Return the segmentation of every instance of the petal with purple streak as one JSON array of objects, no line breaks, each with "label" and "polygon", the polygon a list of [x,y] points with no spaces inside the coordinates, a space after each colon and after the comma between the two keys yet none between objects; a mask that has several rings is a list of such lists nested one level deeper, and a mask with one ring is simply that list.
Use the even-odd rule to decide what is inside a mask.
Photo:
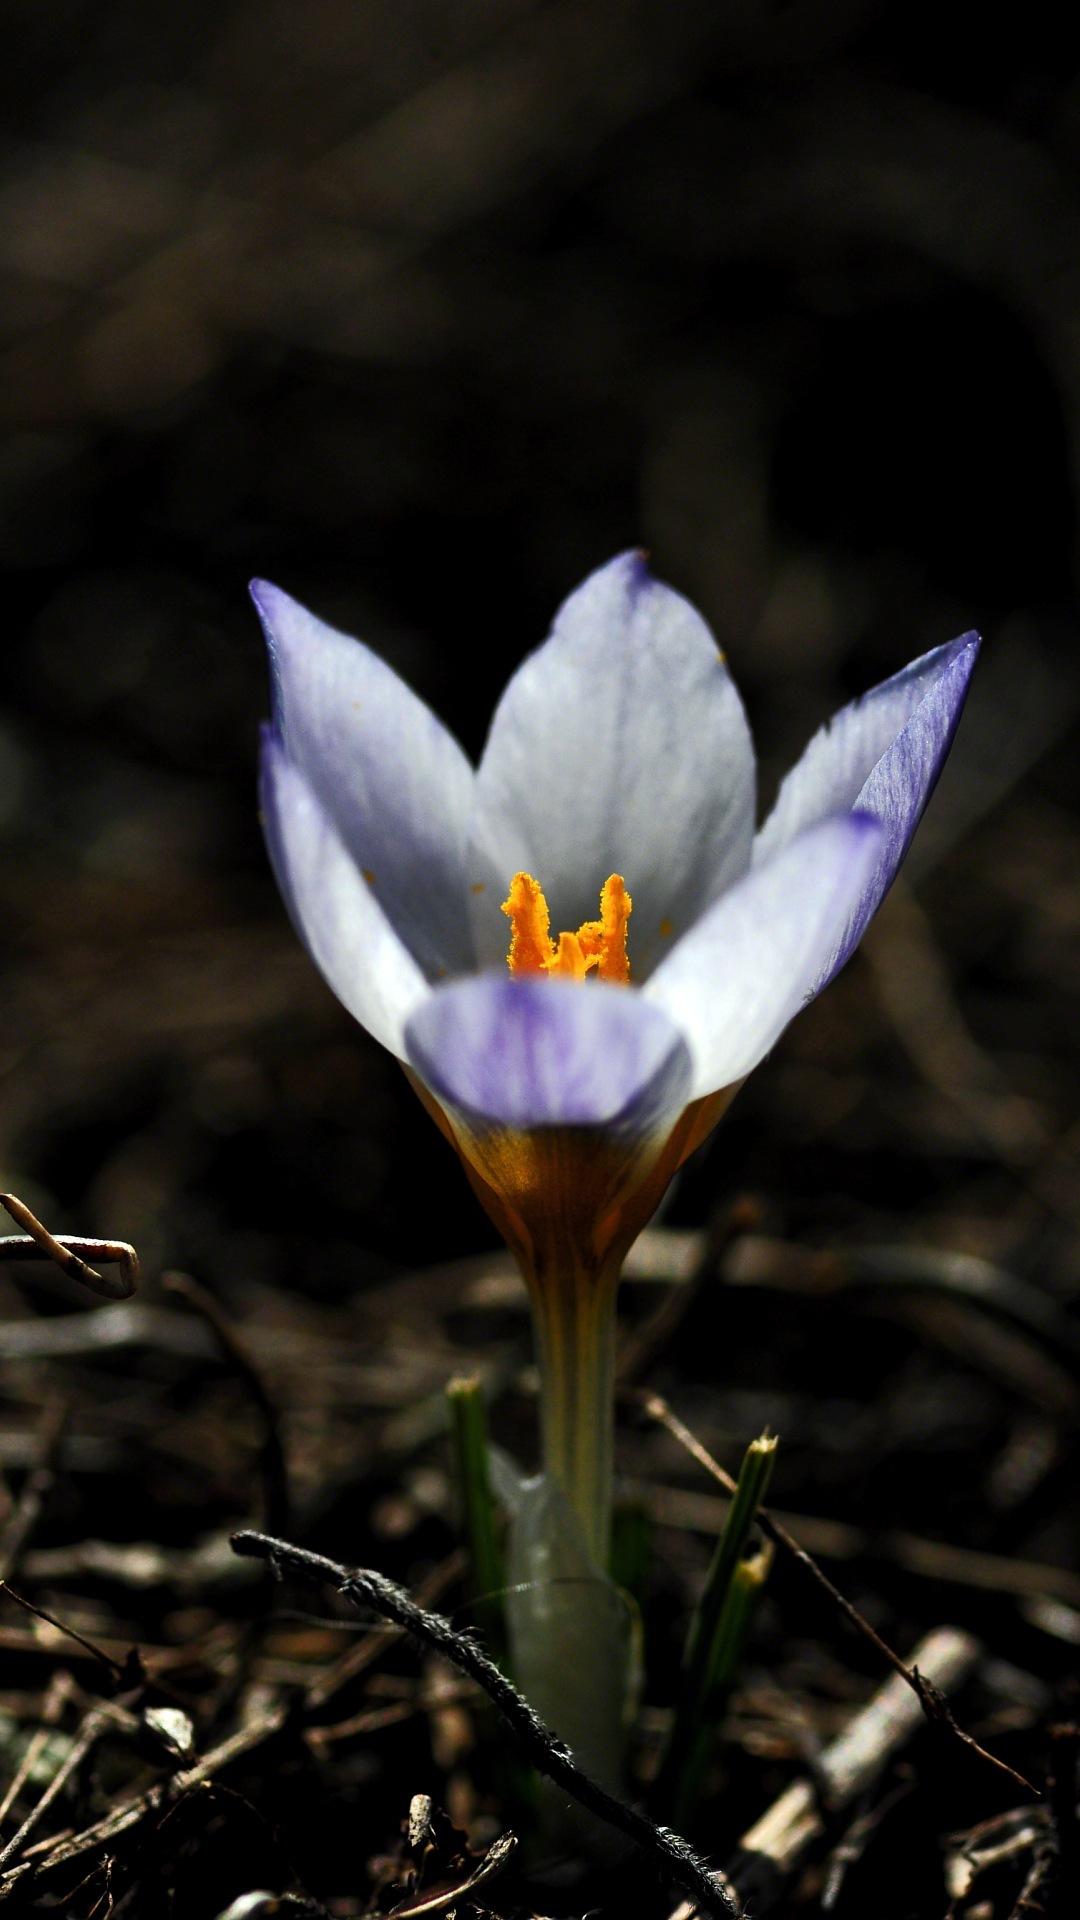
[{"label": "petal with purple streak", "polygon": [[758,835],[754,851],[755,864],[774,855],[806,826],[844,807],[874,812],[885,826],[877,867],[862,899],[855,906],[831,964],[830,975],[840,967],[856,945],[899,868],[946,759],[962,711],[979,648],[978,636],[971,633],[926,655],[843,710],[815,735],[797,764],[782,783],[774,809]]},{"label": "petal with purple streak", "polygon": [[646,1001],[662,1009],[685,1031],[695,1066],[691,1097],[699,1098],[743,1079],[772,1047],[786,1026],[834,968],[837,949],[870,884],[879,860],[885,829],[866,814],[843,814],[809,828],[743,878],[677,943],[643,990]]},{"label": "petal with purple streak", "polygon": [[272,728],[265,728],[261,764],[261,797],[267,841],[277,880],[297,930],[330,987],[347,1010],[383,1045],[403,1059],[405,1020],[430,992],[421,972],[363,878],[337,828],[304,775],[289,758]]},{"label": "petal with purple streak", "polygon": [[644,1139],[672,1122],[686,1102],[690,1068],[688,1052],[677,1025],[631,989],[536,978],[515,979],[491,973],[435,990],[407,1023],[406,1042],[409,1061],[436,1097],[477,1129],[496,1127],[523,1132],[557,1127],[602,1128],[614,1138]]},{"label": "petal with purple streak", "polygon": [[478,889],[473,896],[474,938],[481,963],[496,963],[506,952],[507,928],[498,908],[515,871],[530,870],[545,890],[556,931],[596,916],[599,887],[611,872],[621,872],[635,901],[631,949],[635,979],[646,976],[673,929],[682,930],[748,866],[752,841],[755,779],[753,749],[741,701],[707,625],[683,597],[653,579],[640,556],[629,552],[591,576],[562,606],[548,640],[522,664],[501,697],[477,776],[467,875]]},{"label": "petal with purple streak", "polygon": [[273,675],[274,723],[290,759],[299,768],[394,927],[429,978],[472,966],[464,864],[465,837],[474,777],[464,753],[438,719],[385,662],[361,642],[334,630],[270,583],[254,581],[251,591],[265,631]]}]

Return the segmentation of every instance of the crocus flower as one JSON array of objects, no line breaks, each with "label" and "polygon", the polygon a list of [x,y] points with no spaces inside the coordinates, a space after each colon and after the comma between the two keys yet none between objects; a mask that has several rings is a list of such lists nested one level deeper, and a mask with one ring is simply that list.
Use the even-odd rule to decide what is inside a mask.
[{"label": "crocus flower", "polygon": [[610,1499],[613,1297],[622,1258],[674,1174],[793,1017],[843,966],[896,874],[948,752],[978,649],[974,634],[937,648],[841,711],[811,741],[755,834],[755,759],[742,703],[705,620],[631,552],[597,571],[564,603],[546,642],[523,662],[502,695],[477,769],[429,709],[371,649],[326,625],[272,585],[252,587],[270,650],[274,693],[262,764],[263,806],[271,859],[297,929],[342,1005],[400,1060],[518,1259],[531,1295],[539,1338],[545,1468],[570,1499],[595,1560],[605,1560]]}]

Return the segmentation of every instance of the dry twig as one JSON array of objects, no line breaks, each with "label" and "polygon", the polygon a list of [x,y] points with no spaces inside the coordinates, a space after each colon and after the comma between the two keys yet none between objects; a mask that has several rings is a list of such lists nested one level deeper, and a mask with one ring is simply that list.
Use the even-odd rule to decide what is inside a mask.
[{"label": "dry twig", "polygon": [[0,1579],[0,1591],[25,1612],[53,1627],[56,1631],[69,1638],[106,1669],[112,1681],[118,1681],[126,1671],[123,1666],[82,1634],[47,1610],[29,1601],[14,1590],[5,1579]]},{"label": "dry twig", "polygon": [[435,1916],[449,1914],[464,1897],[472,1895],[477,1889],[503,1871],[518,1846],[516,1835],[508,1831],[497,1838],[463,1881],[448,1889],[418,1896],[393,1907],[394,1920],[435,1920]]},{"label": "dry twig", "polygon": [[[24,1231],[20,1234],[0,1237],[0,1259],[19,1259],[50,1258],[64,1272],[103,1298],[115,1301],[129,1299],[136,1289],[139,1272],[138,1256],[130,1244],[118,1241],[78,1236],[54,1236],[21,1200],[9,1193],[0,1193],[0,1204]],[[88,1255],[106,1265],[115,1264],[119,1270],[115,1277],[103,1274],[86,1260]]]},{"label": "dry twig", "polygon": [[390,1620],[473,1679],[491,1699],[533,1765],[597,1817],[622,1832],[656,1862],[667,1878],[691,1893],[701,1910],[735,1920],[742,1910],[724,1878],[712,1870],[687,1842],[608,1793],[578,1768],[565,1745],[542,1722],[527,1701],[466,1633],[455,1631],[445,1619],[418,1607],[402,1589],[375,1571],[349,1568],[289,1543],[246,1530],[234,1535],[233,1546],[239,1554],[267,1561],[281,1574],[287,1573],[333,1590],[355,1607],[366,1608]]},{"label": "dry twig", "polygon": [[101,1853],[150,1818],[162,1812],[196,1788],[215,1778],[223,1769],[279,1732],[287,1720],[287,1708],[277,1705],[250,1721],[191,1767],[156,1783],[135,1797],[116,1806],[100,1820],[77,1834],[62,1834],[44,1848],[36,1851],[33,1859],[20,1862],[0,1877],[0,1905],[31,1877],[35,1880],[47,1876],[90,1853]]},{"label": "dry twig", "polygon": [[260,1373],[228,1317],[213,1294],[192,1277],[179,1271],[163,1275],[162,1284],[165,1290],[184,1299],[209,1324],[226,1365],[242,1385],[257,1413],[263,1434],[260,1456],[264,1524],[272,1530],[288,1530],[291,1508],[287,1468],[277,1411]]}]

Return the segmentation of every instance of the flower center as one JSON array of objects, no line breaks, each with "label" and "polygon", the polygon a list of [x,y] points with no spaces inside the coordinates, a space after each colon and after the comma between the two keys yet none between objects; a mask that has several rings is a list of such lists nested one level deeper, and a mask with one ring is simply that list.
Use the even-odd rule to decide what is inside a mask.
[{"label": "flower center", "polygon": [[507,959],[511,975],[547,973],[581,980],[595,968],[601,980],[625,983],[631,978],[627,950],[627,924],[633,906],[621,875],[611,874],[600,893],[600,919],[582,923],[576,932],[562,932],[555,941],[550,934],[550,912],[542,889],[530,874],[518,871],[511,882],[509,894],[501,909],[511,921],[511,934]]}]

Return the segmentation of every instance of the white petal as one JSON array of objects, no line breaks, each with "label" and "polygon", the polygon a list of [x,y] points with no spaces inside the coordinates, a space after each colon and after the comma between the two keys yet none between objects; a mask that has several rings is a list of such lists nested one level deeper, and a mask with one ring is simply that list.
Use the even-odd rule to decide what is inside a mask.
[{"label": "white petal", "polygon": [[912,663],[905,670],[844,709],[812,739],[802,758],[783,782],[774,810],[755,841],[754,863],[777,852],[799,829],[844,807],[875,813],[886,829],[875,874],[853,914],[835,954],[832,971],[837,971],[857,944],[893,880],[909,846],[951,747],[979,650],[979,637],[971,632]]},{"label": "white petal", "polygon": [[481,964],[496,963],[506,956],[508,928],[499,908],[515,871],[531,871],[546,893],[555,933],[597,916],[599,888],[610,873],[621,872],[634,901],[630,946],[634,978],[643,979],[661,952],[746,868],[750,856],[755,801],[753,749],[741,702],[707,625],[683,597],[652,579],[639,555],[627,553],[596,573],[563,605],[548,641],[524,662],[502,696],[477,776],[467,878],[481,890],[473,894],[474,939]]},{"label": "white petal", "polygon": [[842,709],[814,735],[799,760],[782,782],[774,807],[756,838],[754,862],[773,854],[804,827],[837,812],[859,807],[866,780],[917,711],[927,701],[948,720],[951,737],[978,649],[978,636],[970,633],[910,663],[905,669]]},{"label": "white petal", "polygon": [[397,931],[430,978],[472,966],[464,867],[465,840],[475,775],[461,748],[432,712],[379,657],[363,644],[329,627],[279,589],[256,581],[251,590],[266,634],[274,681],[274,722],[290,759],[303,773]]},{"label": "white petal", "polygon": [[514,980],[503,970],[453,982],[431,992],[407,1030],[408,1059],[439,1100],[463,1115],[471,1126],[525,1131],[556,1127],[592,1129],[636,1143],[665,1132],[687,1103],[690,1062],[680,1030],[631,988],[531,976]]},{"label": "white petal", "polygon": [[814,825],[738,882],[673,949],[644,988],[645,997],[664,1009],[687,1037],[695,1070],[690,1098],[698,1098],[743,1079],[766,1054],[795,1014],[813,997],[833,967],[837,946],[874,873],[884,835],[880,822],[865,814],[848,814]]},{"label": "white petal", "polygon": [[261,771],[261,796],[267,841],[276,877],[297,930],[334,993],[356,1020],[401,1060],[405,1055],[403,1032],[406,1021],[430,992],[422,973],[362,877],[341,836],[302,772],[291,762],[272,729],[264,731]]}]

